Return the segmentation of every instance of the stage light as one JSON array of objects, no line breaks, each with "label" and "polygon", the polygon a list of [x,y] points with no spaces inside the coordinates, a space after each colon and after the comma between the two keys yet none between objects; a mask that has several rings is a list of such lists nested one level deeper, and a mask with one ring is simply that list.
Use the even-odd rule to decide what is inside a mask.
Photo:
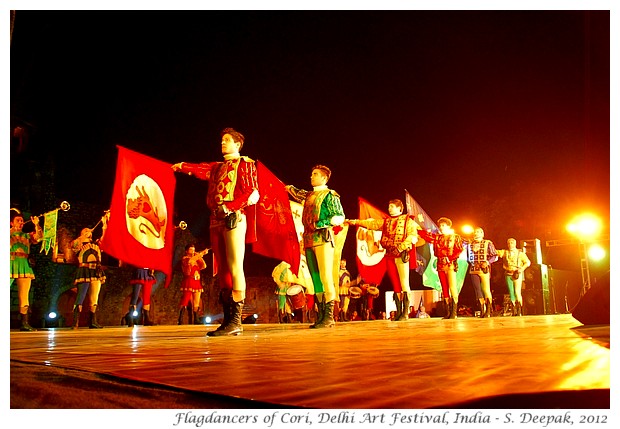
[{"label": "stage light", "polygon": [[132,312],[132,316],[134,317],[137,317],[139,314],[137,310],[135,310]]},{"label": "stage light", "polygon": [[44,326],[44,327],[49,328],[54,328],[59,326],[59,316],[57,312],[55,311],[50,311],[46,316],[44,322],[43,320]]},{"label": "stage light", "polygon": [[583,214],[574,218],[567,226],[567,230],[578,238],[583,240],[587,240],[596,237],[600,232],[602,228],[601,220],[597,217],[591,214]]},{"label": "stage light", "polygon": [[474,230],[474,229],[471,225],[467,224],[462,227],[462,231],[465,235],[469,235],[473,234]]},{"label": "stage light", "polygon": [[255,313],[245,317],[242,322],[244,324],[255,324],[259,317],[259,315]]},{"label": "stage light", "polygon": [[[602,227],[602,221],[596,216],[589,213],[585,213],[576,217],[567,225],[566,229],[579,240],[579,251],[581,262],[582,281],[583,285],[581,295],[582,297],[590,288],[591,284],[589,262],[590,258],[594,259],[590,250],[594,247],[590,242],[600,234]],[[604,250],[601,257],[602,248],[598,245],[598,249],[594,250],[595,257],[600,258],[604,257]]]},{"label": "stage light", "polygon": [[588,254],[591,260],[595,261],[599,261],[605,258],[606,254],[606,252],[604,248],[598,245],[594,244],[595,245],[591,245],[588,251]]},{"label": "stage light", "polygon": [[212,318],[209,316],[205,316],[204,320],[205,322],[205,324],[210,324],[212,322]]}]

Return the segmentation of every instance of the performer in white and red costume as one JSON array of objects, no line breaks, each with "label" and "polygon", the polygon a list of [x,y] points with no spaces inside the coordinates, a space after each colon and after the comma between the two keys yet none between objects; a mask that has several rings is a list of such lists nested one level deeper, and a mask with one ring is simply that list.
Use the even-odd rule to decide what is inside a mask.
[{"label": "performer in white and red costume", "polygon": [[208,181],[207,204],[211,214],[210,223],[210,233],[211,245],[221,285],[220,299],[224,313],[224,322],[214,331],[207,332],[207,336],[237,335],[242,332],[241,316],[246,292],[246,281],[244,271],[245,244],[256,241],[255,205],[259,199],[257,172],[255,163],[252,159],[239,155],[244,143],[244,135],[231,128],[225,128],[221,133],[221,146],[224,161],[194,164],[183,162],[172,165],[172,169]]}]

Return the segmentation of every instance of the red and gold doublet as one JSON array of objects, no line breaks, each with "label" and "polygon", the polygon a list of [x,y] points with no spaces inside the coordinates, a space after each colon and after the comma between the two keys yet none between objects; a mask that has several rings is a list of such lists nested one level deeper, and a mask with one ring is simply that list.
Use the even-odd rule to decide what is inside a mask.
[{"label": "red and gold doublet", "polygon": [[456,268],[458,268],[457,262],[456,262],[463,250],[463,242],[461,237],[457,234],[443,234],[430,232],[423,230],[417,231],[421,237],[433,245],[434,253],[437,259],[437,266],[438,270],[445,271],[452,265]]},{"label": "red and gold doublet", "polygon": [[414,221],[410,220],[407,214],[400,215],[380,220],[369,219],[356,221],[356,225],[364,227],[373,230],[381,230],[382,234],[380,242],[381,246],[386,250],[386,256],[399,257],[402,252],[413,248],[414,240],[417,236],[416,225]]},{"label": "red and gold doublet", "polygon": [[200,273],[202,269],[206,268],[206,264],[203,258],[198,256],[191,257],[189,256],[184,256],[182,260],[182,264],[183,278],[181,286],[182,291],[198,292],[203,290]]},{"label": "red and gold doublet", "polygon": [[250,197],[254,191],[258,191],[258,182],[256,166],[254,161],[247,157],[228,157],[222,162],[199,163],[197,164],[182,162],[181,171],[187,174],[192,175],[200,179],[209,181],[206,202],[211,214],[211,226],[221,225],[225,215],[224,206],[230,211],[241,211],[245,213],[248,221],[248,231],[246,237],[246,242],[256,242],[256,235],[255,208],[253,204],[249,204]]},{"label": "red and gold doublet", "polygon": [[413,245],[411,237],[416,235],[416,230],[413,221],[410,222],[407,213],[399,216],[384,219],[383,224],[382,236],[380,242],[384,249],[386,249],[387,253],[397,257],[405,250],[410,250]]}]

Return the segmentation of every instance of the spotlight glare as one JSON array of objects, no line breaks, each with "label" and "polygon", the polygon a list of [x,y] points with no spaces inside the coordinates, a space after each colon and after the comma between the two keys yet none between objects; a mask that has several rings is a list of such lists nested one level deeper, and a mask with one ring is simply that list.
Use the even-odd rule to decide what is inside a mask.
[{"label": "spotlight glare", "polygon": [[474,228],[471,225],[467,224],[462,227],[462,232],[467,235],[469,235],[473,233],[474,232]]},{"label": "spotlight glare", "polygon": [[205,318],[205,324],[210,324],[212,321],[211,317],[207,316]]},{"label": "spotlight glare", "polygon": [[599,261],[603,259],[606,255],[606,253],[605,249],[598,245],[592,245],[589,249],[588,253],[590,258],[594,261]]},{"label": "spotlight glare", "polygon": [[597,217],[591,214],[584,214],[575,218],[571,223],[567,225],[567,230],[571,233],[578,236],[580,238],[592,238],[596,236],[600,233],[602,226],[601,220]]},{"label": "spotlight glare", "polygon": [[56,319],[58,315],[57,314],[56,312],[52,311],[48,314],[48,318],[51,319]]},{"label": "spotlight glare", "polygon": [[138,311],[136,310],[135,310],[132,312],[132,316],[135,317],[139,316],[138,315]]}]

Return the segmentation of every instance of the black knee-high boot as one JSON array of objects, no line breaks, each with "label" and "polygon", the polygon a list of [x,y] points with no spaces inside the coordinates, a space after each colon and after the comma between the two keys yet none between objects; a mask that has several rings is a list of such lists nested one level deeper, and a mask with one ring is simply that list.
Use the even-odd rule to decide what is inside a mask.
[{"label": "black knee-high boot", "polygon": [[451,299],[451,304],[449,316],[448,318],[451,319],[455,319],[457,318],[458,302],[453,299]]},{"label": "black knee-high boot", "polygon": [[522,316],[522,304],[518,301],[516,301],[516,315],[518,316]]},{"label": "black knee-high boot", "polygon": [[321,322],[317,324],[313,327],[317,329],[322,328],[330,328],[335,326],[334,313],[335,301],[331,301],[324,304],[324,314]]},{"label": "black knee-high boot", "polygon": [[485,302],[485,310],[482,316],[480,317],[489,318],[491,317],[491,311],[492,303],[490,299],[486,297]]},{"label": "black knee-high boot", "polygon": [[393,294],[393,298],[395,303],[396,309],[395,314],[393,319],[394,321],[398,321],[402,315],[403,311],[403,302],[400,297],[398,293],[394,292]]},{"label": "black knee-high boot", "polygon": [[233,301],[232,294],[232,290],[228,289],[221,289],[219,296],[219,300],[223,310],[223,318],[222,322],[216,331],[223,330],[225,326],[229,324],[231,316],[231,302]]},{"label": "black knee-high boot", "polygon": [[90,311],[89,314],[89,328],[92,329],[99,329],[104,327],[102,326],[97,323],[96,316],[96,312],[92,311]]},{"label": "black knee-high boot", "polygon": [[188,323],[189,325],[193,325],[194,323],[194,314],[193,309],[190,304],[187,308],[188,316]]},{"label": "black knee-high boot", "polygon": [[402,292],[403,294],[402,307],[402,312],[400,316],[397,320],[402,321],[408,320],[409,316],[409,297],[407,292]]},{"label": "black knee-high boot", "polygon": [[125,320],[128,327],[133,327],[135,322],[134,319],[133,313],[135,310],[135,306],[131,305],[128,310],[127,314],[125,316]]},{"label": "black knee-high boot", "polygon": [[443,319],[449,319],[452,311],[453,300],[450,298],[444,298],[445,306],[445,310],[446,314],[444,315]]},{"label": "black knee-high boot", "polygon": [[230,314],[229,315],[229,320],[227,324],[223,324],[217,329],[213,331],[208,332],[206,336],[229,336],[238,335],[243,332],[242,321],[242,312],[244,304],[244,300],[237,302],[236,303],[232,297],[232,290],[231,293],[229,307]]},{"label": "black knee-high boot", "polygon": [[24,313],[26,314],[21,314],[21,318],[20,331],[35,331],[37,330],[30,325],[29,326],[28,319],[28,312]]},{"label": "black knee-high boot", "polygon": [[143,325],[146,326],[153,326],[154,324],[154,322],[150,320],[149,314],[149,310],[144,310],[144,309],[142,310],[143,316]]},{"label": "black knee-high boot", "polygon": [[72,328],[76,330],[79,326],[79,320],[81,311],[80,310],[78,306],[75,306],[74,310],[73,311],[73,324]]},{"label": "black knee-high boot", "polygon": [[182,325],[183,323],[184,316],[186,309],[185,307],[181,307],[179,313],[178,321],[178,325]]},{"label": "black knee-high boot", "polygon": [[318,296],[316,300],[317,311],[317,315],[316,320],[314,324],[310,325],[310,328],[315,328],[322,322],[325,315],[325,307],[324,296],[319,300]]}]

